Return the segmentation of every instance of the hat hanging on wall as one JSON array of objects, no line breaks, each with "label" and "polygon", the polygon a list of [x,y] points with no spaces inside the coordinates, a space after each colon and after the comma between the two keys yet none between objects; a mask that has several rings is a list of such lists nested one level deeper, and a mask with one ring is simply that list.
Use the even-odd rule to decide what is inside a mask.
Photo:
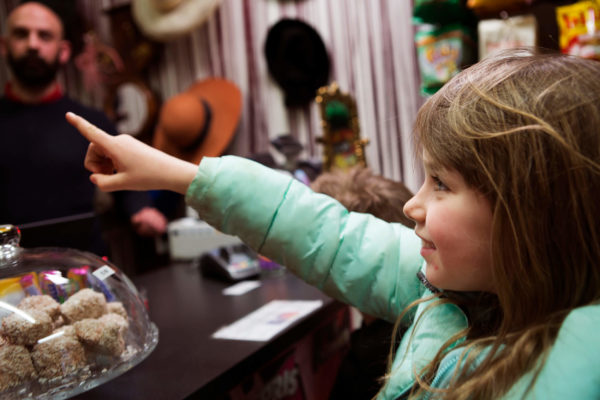
[{"label": "hat hanging on wall", "polygon": [[205,156],[213,157],[221,155],[227,148],[234,136],[240,119],[242,106],[242,97],[239,88],[230,81],[219,78],[210,78],[193,83],[187,90],[170,98],[162,105],[152,143],[153,147],[184,160],[197,163]]},{"label": "hat hanging on wall", "polygon": [[330,62],[326,48],[320,36],[315,29],[303,21],[296,19],[282,19],[269,29],[264,48],[268,68],[271,75],[284,91],[285,97],[285,103],[287,107],[303,106],[315,99],[317,89],[328,83],[330,68]]},{"label": "hat hanging on wall", "polygon": [[145,35],[157,41],[164,42],[175,39],[189,33],[204,23],[214,12],[221,2],[221,0],[132,0],[131,4],[132,10],[132,14],[137,25]]}]

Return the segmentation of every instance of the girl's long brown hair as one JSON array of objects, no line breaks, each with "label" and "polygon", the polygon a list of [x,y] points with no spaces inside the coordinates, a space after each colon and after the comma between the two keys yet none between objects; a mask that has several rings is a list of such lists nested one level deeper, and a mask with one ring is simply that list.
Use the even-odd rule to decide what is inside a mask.
[{"label": "girl's long brown hair", "polygon": [[[527,370],[537,372],[556,336],[562,322],[571,309],[599,301],[600,291],[600,62],[563,55],[537,53],[533,50],[521,49],[504,52],[482,61],[459,74],[426,102],[418,114],[415,127],[417,149],[426,151],[429,158],[444,167],[458,171],[470,185],[486,195],[493,206],[492,270],[497,297],[495,312],[497,324],[493,330],[471,331],[463,345],[470,348],[465,364],[449,388],[440,392],[427,386],[447,348],[442,348],[435,359],[420,374],[412,394],[419,395],[428,390],[445,399],[490,399],[502,396]],[[485,347],[491,350],[481,363],[473,362]]]}]

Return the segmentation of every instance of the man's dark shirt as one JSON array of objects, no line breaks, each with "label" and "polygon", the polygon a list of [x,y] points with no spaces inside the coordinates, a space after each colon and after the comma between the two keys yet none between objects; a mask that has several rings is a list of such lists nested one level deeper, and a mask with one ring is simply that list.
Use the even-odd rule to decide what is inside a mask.
[{"label": "man's dark shirt", "polygon": [[[89,179],[90,172],[85,169],[83,163],[88,145],[87,140],[72,126],[65,119],[65,113],[71,111],[83,117],[100,128],[112,134],[116,131],[114,126],[103,113],[83,105],[65,96],[51,101],[33,105],[20,103],[4,97],[0,98],[0,224],[9,224],[18,225],[93,211],[94,186]],[[116,196],[118,207],[124,215],[130,216],[152,202],[147,192],[123,192]]]}]

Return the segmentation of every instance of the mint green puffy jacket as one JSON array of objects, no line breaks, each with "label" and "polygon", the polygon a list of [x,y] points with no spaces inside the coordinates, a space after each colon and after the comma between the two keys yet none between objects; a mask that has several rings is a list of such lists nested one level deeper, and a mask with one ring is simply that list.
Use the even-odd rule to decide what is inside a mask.
[{"label": "mint green puffy jacket", "polygon": [[[420,241],[412,231],[400,224],[390,224],[366,214],[350,213],[334,199],[313,192],[303,184],[283,174],[242,158],[228,156],[219,158],[204,158],[186,195],[186,200],[204,220],[223,232],[237,235],[247,244],[262,254],[277,261],[306,281],[333,297],[354,306],[367,313],[393,322],[407,305],[417,299],[431,294],[415,276],[424,263],[419,253]],[[523,376],[504,398],[509,399],[600,399],[600,307],[596,305],[574,310],[565,320],[555,343],[533,388],[523,397],[531,379],[530,373]],[[402,339],[392,367],[392,376],[378,398],[396,399],[410,389],[414,381],[414,373],[429,362],[448,338],[467,326],[467,319],[459,308],[451,304],[433,307],[423,313],[429,302],[418,305],[411,327]],[[461,348],[448,352],[442,361],[433,384],[444,388],[457,365]]]}]

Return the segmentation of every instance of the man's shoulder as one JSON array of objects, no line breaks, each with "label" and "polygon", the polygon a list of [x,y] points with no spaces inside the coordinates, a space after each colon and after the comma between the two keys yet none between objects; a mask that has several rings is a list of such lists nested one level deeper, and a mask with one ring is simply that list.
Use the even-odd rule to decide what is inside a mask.
[{"label": "man's shoulder", "polygon": [[115,129],[114,125],[109,119],[104,112],[96,108],[88,106],[67,96],[65,96],[60,100],[67,111],[70,111],[84,118],[93,124],[110,133],[114,133]]},{"label": "man's shoulder", "polygon": [[101,117],[106,118],[106,116],[103,112],[98,109],[91,107],[71,98],[67,96],[63,96],[59,101],[62,107],[68,108],[79,115],[86,118],[91,117]]},{"label": "man's shoulder", "polygon": [[3,111],[8,110],[11,106],[14,103],[4,96],[0,96],[0,111]]}]

